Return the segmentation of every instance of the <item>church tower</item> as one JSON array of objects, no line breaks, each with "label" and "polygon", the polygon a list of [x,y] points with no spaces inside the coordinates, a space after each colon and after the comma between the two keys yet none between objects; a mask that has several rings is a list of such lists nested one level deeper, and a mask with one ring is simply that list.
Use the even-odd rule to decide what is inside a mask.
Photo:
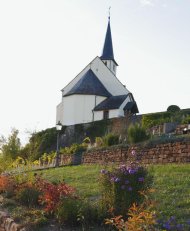
[{"label": "church tower", "polygon": [[110,23],[110,15],[108,18],[108,23],[106,35],[102,54],[100,57],[100,58],[104,63],[110,70],[115,76],[116,74],[116,69],[118,65],[115,60],[114,57],[113,47],[112,43],[112,39]]}]

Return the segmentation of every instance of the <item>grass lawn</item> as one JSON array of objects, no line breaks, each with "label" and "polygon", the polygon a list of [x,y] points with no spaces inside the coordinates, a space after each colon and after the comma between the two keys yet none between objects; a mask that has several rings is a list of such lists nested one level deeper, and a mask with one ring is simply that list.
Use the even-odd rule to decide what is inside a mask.
[{"label": "grass lawn", "polygon": [[[165,220],[168,217],[175,216],[178,221],[185,221],[190,220],[190,164],[168,164],[166,165],[157,165],[149,167],[149,172],[153,175],[154,179],[153,188],[157,190],[154,194],[154,198],[157,202],[156,206],[157,212],[158,210]],[[51,181],[55,182],[64,179],[66,183],[67,183],[75,187],[80,195],[87,198],[93,198],[99,196],[99,188],[98,179],[99,173],[102,167],[98,165],[79,165],[81,166],[63,167],[55,169],[45,170],[41,172],[45,178]]]},{"label": "grass lawn", "polygon": [[178,221],[185,221],[190,220],[190,164],[168,164],[166,165],[158,165],[153,167],[152,171],[154,178],[154,184],[153,186],[156,190],[154,197],[157,202],[157,209],[161,212],[163,217],[168,217],[175,216]]},{"label": "grass lawn", "polygon": [[43,177],[53,182],[57,182],[63,180],[70,185],[76,188],[78,193],[82,196],[86,198],[93,197],[95,197],[99,195],[99,188],[98,179],[100,171],[103,168],[99,165],[81,165],[79,166],[75,166],[61,167],[59,168],[46,170],[42,171]]}]

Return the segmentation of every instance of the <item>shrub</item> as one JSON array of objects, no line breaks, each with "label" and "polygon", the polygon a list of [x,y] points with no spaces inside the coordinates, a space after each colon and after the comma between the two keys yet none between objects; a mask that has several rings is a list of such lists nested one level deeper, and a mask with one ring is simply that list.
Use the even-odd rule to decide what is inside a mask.
[{"label": "shrub", "polygon": [[128,130],[128,139],[130,143],[136,143],[144,141],[148,139],[149,139],[149,137],[151,136],[147,135],[146,130],[145,128],[140,126],[139,124],[134,124],[136,125],[131,125]]},{"label": "shrub", "polygon": [[154,204],[154,202],[150,199],[143,193],[141,194],[146,197],[143,203],[139,205],[138,205],[135,203],[130,207],[128,213],[128,217],[126,220],[120,215],[114,217],[110,219],[106,219],[106,224],[114,226],[117,230],[124,231],[135,231],[140,230],[138,231],[149,230],[156,230],[155,227],[156,222],[155,211],[153,210]]},{"label": "shrub", "polygon": [[179,112],[180,111],[180,107],[176,105],[171,105],[167,108],[167,112],[174,113]]},{"label": "shrub", "polygon": [[[127,165],[122,165],[119,167],[115,167],[110,171],[105,170],[101,170],[101,174],[102,173],[100,178],[102,195],[102,209],[109,210],[110,208],[114,208],[115,212],[125,217],[130,206],[134,203],[139,203],[143,199],[142,195],[138,192],[143,191],[149,187],[151,183],[151,177],[149,177],[147,171],[144,167],[140,166],[134,161]],[[133,150],[131,160],[135,159],[136,154]]]},{"label": "shrub", "polygon": [[89,137],[85,137],[87,138],[84,138],[83,143],[90,144],[91,142],[90,138]]},{"label": "shrub", "polygon": [[8,175],[1,175],[0,178],[0,192],[2,193],[6,193],[4,194],[8,197],[12,195],[13,193],[14,195],[14,192],[16,185],[12,177]]},{"label": "shrub", "polygon": [[70,147],[66,147],[61,149],[60,152],[60,153],[65,154],[74,154],[81,151],[85,151],[86,149],[86,144],[81,144],[73,143]]},{"label": "shrub", "polygon": [[104,141],[103,141],[102,137],[96,137],[95,139],[96,147],[102,147],[104,145]]},{"label": "shrub", "polygon": [[182,123],[185,124],[190,124],[190,115],[188,116],[187,117],[183,119]]},{"label": "shrub", "polygon": [[108,146],[117,145],[119,142],[119,136],[115,134],[111,134],[111,133],[107,135],[103,138],[103,139],[106,146]]},{"label": "shrub", "polygon": [[142,120],[142,126],[146,128],[148,128],[152,127],[156,125],[159,125],[167,122],[171,122],[171,113],[169,112],[161,112],[157,113],[154,113],[143,115]]},{"label": "shrub", "polygon": [[41,192],[36,188],[34,184],[30,183],[23,183],[25,184],[21,184],[17,190],[16,195],[16,197],[21,204],[30,207],[34,207],[38,205],[39,205],[38,199],[39,201],[39,197],[41,194]]},{"label": "shrub", "polygon": [[80,200],[72,198],[62,198],[57,208],[56,213],[56,217],[60,223],[64,223],[74,226],[72,225],[76,225],[78,222],[78,220],[79,210],[82,204],[82,202]]},{"label": "shrub", "polygon": [[59,205],[61,198],[69,198],[74,196],[74,192],[75,192],[74,188],[64,183],[54,184],[47,181],[39,177],[37,177],[36,180],[36,184],[38,188],[42,194],[40,195],[39,200],[42,205],[44,205],[44,209],[47,214],[54,214]]},{"label": "shrub", "polygon": [[101,225],[102,222],[106,216],[102,212],[99,208],[99,204],[97,202],[93,202],[88,200],[76,198],[62,198],[57,209],[55,213],[56,217],[60,223],[63,223],[70,226],[77,226],[81,225],[84,231],[85,230],[89,230],[89,227],[93,225],[98,226],[96,225]]}]

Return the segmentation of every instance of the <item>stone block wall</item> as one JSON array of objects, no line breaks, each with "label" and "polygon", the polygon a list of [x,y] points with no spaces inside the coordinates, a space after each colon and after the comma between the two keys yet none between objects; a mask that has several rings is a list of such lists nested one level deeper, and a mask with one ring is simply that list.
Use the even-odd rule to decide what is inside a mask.
[{"label": "stone block wall", "polygon": [[15,221],[11,218],[10,218],[8,214],[2,211],[0,211],[0,230],[3,231],[26,231],[25,227],[22,226],[14,222]]},{"label": "stone block wall", "polygon": [[131,148],[118,147],[118,148],[103,150],[96,150],[87,152],[83,154],[82,164],[86,164],[102,164],[101,165],[113,163],[123,163],[128,161],[129,154],[130,154],[132,150],[136,150],[137,155],[136,156],[138,162],[145,164],[154,164],[177,163],[190,163],[190,141],[182,141],[184,142],[179,142],[162,144],[156,145],[153,147],[147,148],[149,147],[138,147],[138,146]]},{"label": "stone block wall", "polygon": [[69,165],[72,163],[72,155],[68,154],[61,154],[60,157],[60,166]]}]

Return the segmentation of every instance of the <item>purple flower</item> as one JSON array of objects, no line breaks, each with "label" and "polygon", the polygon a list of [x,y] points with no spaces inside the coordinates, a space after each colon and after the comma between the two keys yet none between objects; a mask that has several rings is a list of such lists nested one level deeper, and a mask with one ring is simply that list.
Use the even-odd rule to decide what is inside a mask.
[{"label": "purple flower", "polygon": [[140,182],[144,182],[144,177],[139,177],[138,180]]},{"label": "purple flower", "polygon": [[132,191],[132,187],[130,185],[128,188],[128,191]]},{"label": "purple flower", "polygon": [[107,174],[109,172],[107,170],[103,169],[99,172],[101,172],[101,174]]},{"label": "purple flower", "polygon": [[125,185],[122,185],[121,188],[123,191],[125,189]]},{"label": "purple flower", "polygon": [[125,184],[129,184],[129,180],[125,180]]},{"label": "purple flower", "polygon": [[170,221],[175,221],[175,217],[173,216],[171,216],[169,220]]},{"label": "purple flower", "polygon": [[169,223],[167,221],[164,225],[163,223],[163,227],[167,229],[167,230],[171,230],[169,229],[171,228]]},{"label": "purple flower", "polygon": [[129,168],[128,170],[129,174],[133,174],[137,172],[136,171],[135,169]]},{"label": "purple flower", "polygon": [[116,177],[114,181],[115,183],[116,181],[116,183],[120,181],[120,179]]}]

